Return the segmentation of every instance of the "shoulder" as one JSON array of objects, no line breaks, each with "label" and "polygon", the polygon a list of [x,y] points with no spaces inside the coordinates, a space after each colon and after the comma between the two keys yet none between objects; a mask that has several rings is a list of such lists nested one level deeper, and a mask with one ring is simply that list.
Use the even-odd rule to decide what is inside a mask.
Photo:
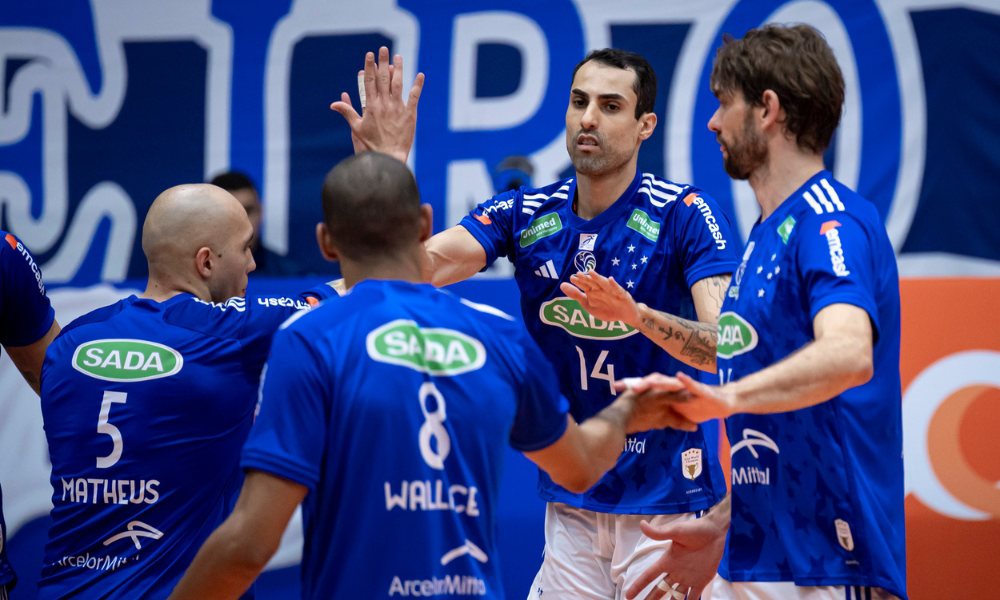
[{"label": "shoulder", "polygon": [[797,226],[806,231],[815,231],[824,235],[828,230],[849,224],[858,226],[871,235],[885,234],[883,223],[875,205],[831,176],[821,178],[799,191],[798,197],[791,199],[797,203],[790,216],[798,221]]},{"label": "shoulder", "polygon": [[42,280],[41,271],[29,250],[11,233],[0,231],[0,237],[4,237],[4,242],[0,244],[0,270],[20,271],[34,281],[40,294],[45,295],[45,288]]},{"label": "shoulder", "polygon": [[693,192],[701,192],[691,185],[676,183],[650,173],[641,173],[641,180],[637,194],[643,198],[652,211],[659,213],[669,213],[675,206],[677,200],[683,199],[687,195]]}]

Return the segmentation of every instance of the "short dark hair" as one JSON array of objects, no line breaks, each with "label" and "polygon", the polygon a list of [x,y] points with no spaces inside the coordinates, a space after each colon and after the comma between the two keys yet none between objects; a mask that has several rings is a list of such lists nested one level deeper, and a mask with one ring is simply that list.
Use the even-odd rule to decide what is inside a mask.
[{"label": "short dark hair", "polygon": [[376,258],[393,256],[419,242],[421,223],[420,195],[413,175],[405,164],[394,158],[378,152],[366,152],[343,160],[328,173],[322,187],[322,202],[325,223],[340,253],[349,259],[362,262]]},{"label": "short dark hair", "polygon": [[574,69],[573,74],[574,79],[577,72],[583,65],[590,61],[625,70],[632,70],[635,74],[636,78],[633,84],[633,90],[637,97],[637,101],[634,118],[638,119],[644,114],[654,112],[657,89],[657,81],[655,73],[652,67],[644,57],[637,53],[614,48],[605,48],[591,51]]},{"label": "short dark hair", "polygon": [[828,147],[832,136],[839,123],[844,99],[844,79],[832,51],[820,32],[808,25],[785,26],[777,25],[766,26],[748,31],[740,41],[727,34],[723,38],[723,45],[717,51],[710,82],[714,93],[730,93],[740,89],[745,101],[752,106],[761,106],[764,92],[771,89],[776,95],[787,116],[782,126],[795,136],[799,147],[820,154]]},{"label": "short dark hair", "polygon": [[209,183],[230,192],[246,189],[250,189],[256,191],[256,187],[248,176],[242,172],[234,171],[217,174]]}]

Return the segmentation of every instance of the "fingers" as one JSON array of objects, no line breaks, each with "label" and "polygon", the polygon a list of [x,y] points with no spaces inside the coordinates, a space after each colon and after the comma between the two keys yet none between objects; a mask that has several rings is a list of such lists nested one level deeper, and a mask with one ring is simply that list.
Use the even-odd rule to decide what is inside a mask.
[{"label": "fingers", "polygon": [[588,302],[587,295],[581,290],[569,282],[564,282],[560,284],[560,290],[567,296],[583,305]]},{"label": "fingers", "polygon": [[353,129],[355,125],[360,123],[361,117],[355,110],[352,105],[349,95],[346,92],[341,95],[341,101],[335,102],[330,105],[331,109],[341,114],[352,128]]},{"label": "fingers", "polygon": [[418,74],[409,93],[407,105],[409,109],[415,111],[422,91],[425,77],[423,73],[418,73]]},{"label": "fingers", "polygon": [[[645,536],[655,540],[662,541],[671,540],[675,538],[679,532],[679,525],[685,523],[676,521],[656,526],[651,524],[646,520],[640,520],[640,529]],[[658,563],[664,559],[661,559]]]},{"label": "fingers", "polygon": [[366,103],[370,105],[375,101],[378,96],[377,86],[376,82],[377,70],[375,63],[375,55],[369,51],[366,55],[364,67],[364,84],[366,99]]},{"label": "fingers", "polygon": [[663,422],[666,427],[693,433],[698,431],[698,424],[684,416],[672,407],[666,407],[664,410],[664,418]]},{"label": "fingers", "polygon": [[389,52],[387,48],[383,46],[379,49],[377,79],[377,91],[379,95],[388,97],[390,90]]},{"label": "fingers", "polygon": [[402,98],[403,79],[403,63],[401,55],[396,54],[393,59],[393,63],[390,67],[390,90],[393,98],[400,99]]},{"label": "fingers", "polygon": [[[626,597],[630,600],[635,598],[647,587],[663,575],[662,558],[655,562],[638,576],[638,577],[626,591]],[[660,597],[665,593],[655,586],[646,598],[653,599]]]}]

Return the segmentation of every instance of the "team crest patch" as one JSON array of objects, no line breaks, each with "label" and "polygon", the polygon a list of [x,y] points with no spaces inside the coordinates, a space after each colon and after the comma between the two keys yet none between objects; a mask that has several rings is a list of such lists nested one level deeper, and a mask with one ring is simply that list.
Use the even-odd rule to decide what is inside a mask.
[{"label": "team crest patch", "polygon": [[686,479],[693,480],[697,478],[702,472],[702,453],[700,448],[692,448],[682,453],[682,474]]},{"label": "team crest patch", "polygon": [[574,259],[574,265],[579,273],[586,273],[596,268],[596,257],[592,252],[586,251],[579,251]]},{"label": "team crest patch", "polygon": [[853,538],[849,524],[845,520],[838,519],[834,521],[836,529],[838,541],[843,548],[848,551],[853,551],[854,547],[854,543]]},{"label": "team crest patch", "polygon": [[593,251],[595,247],[596,241],[598,234],[588,233],[581,233],[579,243],[579,250],[584,251]]}]

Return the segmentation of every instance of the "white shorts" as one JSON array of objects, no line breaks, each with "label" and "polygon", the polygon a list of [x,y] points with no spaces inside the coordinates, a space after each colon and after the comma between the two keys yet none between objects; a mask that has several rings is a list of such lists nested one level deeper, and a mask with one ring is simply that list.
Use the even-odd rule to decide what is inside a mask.
[{"label": "white shorts", "polygon": [[[598,513],[558,503],[549,503],[546,510],[545,529],[545,551],[543,563],[533,583],[528,596],[528,600],[567,600],[571,599],[620,600],[625,599],[625,592],[641,573],[659,558],[671,542],[648,539],[640,530],[639,521],[646,520],[655,525],[662,525],[678,519],[685,520],[696,518],[698,513],[686,513],[675,515],[623,515]],[[652,584],[643,592],[642,597],[652,589]]]},{"label": "white shorts", "polygon": [[853,586],[797,586],[792,582],[731,582],[717,575],[702,594],[702,600],[899,600],[896,596],[880,588]]}]

